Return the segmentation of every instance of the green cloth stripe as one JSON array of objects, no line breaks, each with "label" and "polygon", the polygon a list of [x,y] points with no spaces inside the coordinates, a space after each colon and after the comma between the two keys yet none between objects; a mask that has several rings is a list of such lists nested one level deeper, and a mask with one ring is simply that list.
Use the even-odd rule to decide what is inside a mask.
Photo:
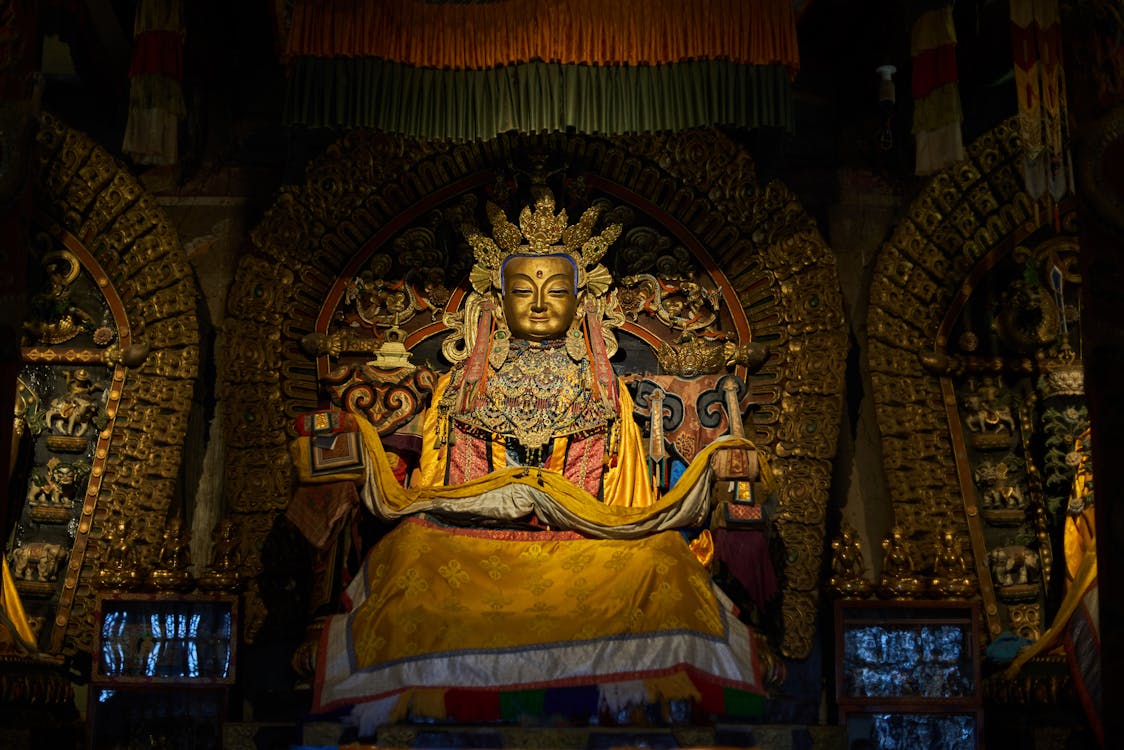
[{"label": "green cloth stripe", "polygon": [[760,718],[764,716],[765,706],[765,696],[734,688],[724,687],[723,692],[725,707],[725,715],[734,718]]},{"label": "green cloth stripe", "polygon": [[510,691],[500,692],[499,699],[501,720],[507,722],[518,722],[527,717],[540,717],[544,715],[546,690],[542,689],[532,690]]},{"label": "green cloth stripe", "polygon": [[512,129],[527,133],[573,130],[588,134],[619,134],[664,131],[710,126],[793,128],[793,107],[789,70],[783,65],[744,65],[716,60],[695,61],[658,66],[626,66],[600,67],[537,62],[481,71],[447,70],[414,67],[370,58],[298,58],[291,63],[284,122],[290,125],[336,128],[368,128],[422,138],[459,140],[488,139]]}]

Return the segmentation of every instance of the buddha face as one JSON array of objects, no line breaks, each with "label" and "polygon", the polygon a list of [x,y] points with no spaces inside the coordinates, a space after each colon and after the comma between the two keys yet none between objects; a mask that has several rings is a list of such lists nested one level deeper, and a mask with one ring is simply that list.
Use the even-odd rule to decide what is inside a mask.
[{"label": "buddha face", "polygon": [[503,313],[513,337],[533,341],[543,341],[563,337],[574,318],[578,302],[575,286],[575,267],[570,259],[561,255],[511,256],[502,268],[503,288]]}]

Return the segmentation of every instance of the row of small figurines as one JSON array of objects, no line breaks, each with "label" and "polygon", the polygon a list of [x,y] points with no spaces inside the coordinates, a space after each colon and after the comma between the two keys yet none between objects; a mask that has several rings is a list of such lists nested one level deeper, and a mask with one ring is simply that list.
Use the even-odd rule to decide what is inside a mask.
[{"label": "row of small figurines", "polygon": [[974,594],[975,588],[958,539],[950,523],[939,527],[937,536],[938,542],[930,576],[919,575],[911,545],[900,527],[895,526],[882,541],[883,559],[882,571],[877,586],[872,585],[866,577],[861,543],[855,530],[844,522],[837,538],[832,543],[832,568],[827,587],[832,594],[847,598],[865,598],[874,593],[883,598],[913,598],[926,595],[938,598],[966,598]]},{"label": "row of small figurines", "polygon": [[184,530],[182,518],[172,517],[165,525],[162,545],[154,568],[145,574],[139,563],[134,544],[134,535],[130,532],[127,521],[121,519],[107,538],[108,547],[106,557],[96,575],[95,583],[100,588],[118,591],[132,591],[143,587],[161,591],[189,591],[196,587],[209,591],[235,591],[241,584],[239,543],[236,527],[232,520],[224,519],[216,526],[211,562],[197,578],[192,572],[189,545],[189,534]]}]

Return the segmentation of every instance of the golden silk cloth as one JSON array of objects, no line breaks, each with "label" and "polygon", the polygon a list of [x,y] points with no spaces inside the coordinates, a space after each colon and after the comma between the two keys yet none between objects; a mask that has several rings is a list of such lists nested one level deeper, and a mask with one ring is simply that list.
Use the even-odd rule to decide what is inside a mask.
[{"label": "golden silk cloth", "polygon": [[386,698],[409,690],[443,688],[523,689],[610,683],[679,674],[702,676],[710,683],[763,694],[751,630],[735,618],[729,601],[716,593],[709,576],[678,532],[665,532],[634,540],[590,539],[571,532],[487,530],[441,527],[417,518],[406,519],[371,552],[363,569],[347,589],[349,612],[330,618],[321,638],[313,708],[319,711]]}]

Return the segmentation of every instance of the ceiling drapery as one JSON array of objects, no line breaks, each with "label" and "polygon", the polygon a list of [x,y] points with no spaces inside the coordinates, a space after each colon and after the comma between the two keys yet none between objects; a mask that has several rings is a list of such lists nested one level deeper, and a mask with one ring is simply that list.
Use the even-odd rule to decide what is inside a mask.
[{"label": "ceiling drapery", "polygon": [[379,3],[327,3],[299,0],[294,7],[286,44],[289,78],[285,117],[290,124],[318,127],[366,127],[409,135],[460,140],[491,137],[504,131],[547,132],[568,130],[605,134],[662,131],[705,125],[792,127],[790,80],[799,65],[794,14],[787,0],[629,0],[611,6],[594,0],[563,0],[551,3],[515,0],[480,3],[437,3],[414,0],[389,0]]}]

